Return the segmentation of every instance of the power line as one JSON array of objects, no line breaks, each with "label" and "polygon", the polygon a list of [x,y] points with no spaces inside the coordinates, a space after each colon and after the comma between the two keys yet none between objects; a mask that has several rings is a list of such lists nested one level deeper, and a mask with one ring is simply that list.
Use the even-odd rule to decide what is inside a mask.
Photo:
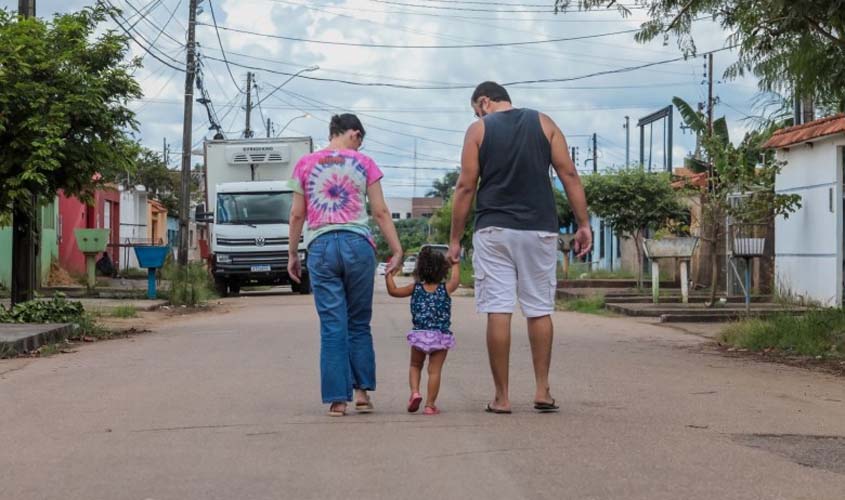
[{"label": "power line", "polygon": [[213,5],[214,1],[213,0],[209,0],[208,3],[216,35],[223,59],[228,73],[235,87],[239,92],[244,93],[234,76],[227,58],[220,34]]},{"label": "power line", "polygon": [[[537,40],[510,42],[481,43],[457,45],[404,45],[346,42],[326,40],[309,39],[264,33],[219,25],[215,28],[242,34],[300,42],[337,46],[401,49],[455,49],[478,48],[509,47],[533,45],[590,39],[613,36],[623,34],[637,33],[641,30],[637,28],[587,35]],[[197,22],[198,25],[213,27],[212,25]]]},{"label": "power line", "polygon": [[[152,52],[151,48],[139,42],[135,35],[120,22],[114,12],[120,12],[109,0],[98,0],[101,4],[104,2],[108,4],[112,8],[108,9],[109,15],[112,19],[131,40],[148,54],[161,63],[173,69],[181,72],[185,72],[184,68],[176,66],[173,64],[164,60],[156,54]],[[149,43],[142,35],[138,34],[145,42]],[[171,56],[165,56],[167,57],[175,61]]]}]

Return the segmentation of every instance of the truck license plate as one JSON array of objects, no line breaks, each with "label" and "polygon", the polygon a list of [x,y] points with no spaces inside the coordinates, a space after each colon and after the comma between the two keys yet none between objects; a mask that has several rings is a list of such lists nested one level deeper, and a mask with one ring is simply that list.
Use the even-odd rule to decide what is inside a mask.
[{"label": "truck license plate", "polygon": [[251,267],[251,272],[270,272],[271,270],[271,266],[269,265],[254,265],[252,266]]}]

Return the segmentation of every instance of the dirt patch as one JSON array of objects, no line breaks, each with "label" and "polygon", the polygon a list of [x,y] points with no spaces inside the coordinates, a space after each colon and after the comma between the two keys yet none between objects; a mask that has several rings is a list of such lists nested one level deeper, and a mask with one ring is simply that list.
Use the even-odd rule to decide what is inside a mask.
[{"label": "dirt patch", "polygon": [[77,280],[73,278],[70,274],[55,261],[51,265],[48,277],[48,286],[55,287],[82,287]]},{"label": "dirt patch", "polygon": [[716,354],[731,358],[749,360],[759,362],[785,365],[838,376],[845,377],[845,359],[837,358],[820,358],[785,354],[777,351],[769,351],[755,352],[719,343],[709,343],[689,348],[700,352]]},{"label": "dirt patch", "polygon": [[733,436],[733,440],[739,444],[779,455],[803,466],[820,469],[840,474],[845,474],[845,437],[839,436],[782,434],[741,434]]}]

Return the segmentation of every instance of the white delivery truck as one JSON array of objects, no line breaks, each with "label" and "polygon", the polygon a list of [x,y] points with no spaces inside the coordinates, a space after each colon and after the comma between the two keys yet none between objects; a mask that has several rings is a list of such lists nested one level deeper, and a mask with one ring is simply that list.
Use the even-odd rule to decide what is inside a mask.
[{"label": "white delivery truck", "polygon": [[206,196],[205,204],[197,207],[196,219],[209,225],[209,263],[218,293],[224,296],[238,294],[242,286],[291,285],[295,293],[310,294],[310,281],[305,270],[306,255],[304,249],[299,250],[304,272],[301,285],[293,282],[287,273],[289,233],[289,218],[293,195],[290,179],[294,167],[298,159],[314,150],[311,137],[283,138],[220,140],[207,141],[204,145]]}]

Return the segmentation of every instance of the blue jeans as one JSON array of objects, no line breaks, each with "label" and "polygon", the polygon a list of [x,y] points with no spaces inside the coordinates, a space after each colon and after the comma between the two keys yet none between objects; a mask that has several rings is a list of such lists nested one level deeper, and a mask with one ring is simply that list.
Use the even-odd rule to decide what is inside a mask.
[{"label": "blue jeans", "polygon": [[353,389],[375,390],[375,357],[370,324],[371,320],[376,259],[374,250],[368,239],[356,233],[342,230],[327,233],[318,237],[309,245],[307,262],[316,306],[320,320],[321,347],[320,354],[322,403],[352,401]]}]

